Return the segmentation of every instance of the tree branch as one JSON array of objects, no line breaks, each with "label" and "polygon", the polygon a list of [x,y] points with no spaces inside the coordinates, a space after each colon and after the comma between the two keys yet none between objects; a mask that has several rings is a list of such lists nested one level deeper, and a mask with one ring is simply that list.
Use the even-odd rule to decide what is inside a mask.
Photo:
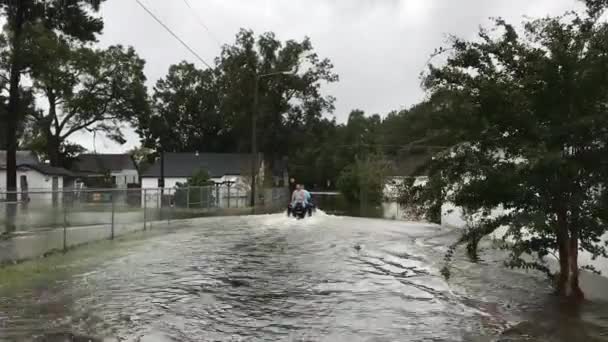
[{"label": "tree branch", "polygon": [[[86,90],[84,90],[81,94],[85,93],[87,97],[99,95],[104,88],[95,91],[95,89],[102,81],[105,77],[99,77],[96,81],[91,84]],[[59,127],[60,130],[64,130],[63,129],[70,119],[72,119],[79,111],[80,107],[74,107],[70,112],[62,121]],[[112,100],[112,95],[110,94],[105,95],[109,97],[108,102]],[[107,102],[104,107],[104,111],[107,106]]]},{"label": "tree branch", "polygon": [[85,122],[85,123],[75,126],[74,126],[65,134],[60,137],[64,139],[75,132],[82,129],[86,128],[96,122],[111,120],[116,119],[119,117],[117,115],[113,116],[104,117],[104,114],[107,110],[108,105],[110,101],[107,101],[104,105],[103,109],[99,112],[95,114],[91,120]]},{"label": "tree branch", "polygon": [[70,129],[64,134],[60,136],[61,140],[65,139],[72,134],[79,130],[84,129],[98,121],[104,121],[105,119],[96,118],[91,120],[90,120],[76,126],[74,126]]}]

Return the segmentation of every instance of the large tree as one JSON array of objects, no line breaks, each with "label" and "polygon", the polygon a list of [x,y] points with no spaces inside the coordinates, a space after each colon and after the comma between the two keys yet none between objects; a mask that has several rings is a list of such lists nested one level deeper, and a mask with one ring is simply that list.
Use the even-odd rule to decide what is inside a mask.
[{"label": "large tree", "polygon": [[78,46],[50,32],[45,38],[38,37],[41,53],[38,60],[32,68],[33,89],[36,94],[46,99],[47,103],[46,109],[33,111],[28,116],[40,135],[46,147],[45,154],[53,166],[66,166],[61,164],[71,145],[65,141],[73,134],[83,130],[102,133],[120,144],[124,142],[122,128],[124,124],[135,124],[139,118],[148,112],[147,90],[145,86],[144,61],[138,57],[133,48],[125,48],[121,46],[112,46],[106,49],[94,49],[87,46]]},{"label": "large tree", "polygon": [[219,110],[219,101],[217,89],[217,82],[214,70],[200,70],[190,63],[184,62],[171,66],[166,77],[157,81],[154,90],[151,115],[143,119],[137,130],[143,139],[144,146],[157,150],[172,151],[186,151],[219,152],[227,150],[230,137],[230,133]]},{"label": "large tree", "polygon": [[[92,16],[93,12],[98,11],[102,0],[51,0],[47,1],[27,0],[0,0],[0,15],[6,19],[3,34],[6,43],[0,55],[0,77],[2,78],[3,92],[2,97],[7,100],[0,104],[4,109],[0,111],[5,137],[4,146],[7,151],[7,162],[6,185],[9,190],[15,190],[17,185],[16,170],[16,155],[18,136],[28,104],[23,102],[24,92],[21,81],[23,75],[28,72],[35,57],[40,51],[31,48],[30,42],[35,40],[42,30],[56,31],[72,39],[83,41],[94,41],[96,34],[101,32],[103,25],[102,19]],[[8,230],[12,230],[12,219],[14,215],[14,206],[8,205],[7,213]],[[17,194],[9,194],[8,200],[14,202]]]},{"label": "large tree", "polygon": [[[314,127],[323,126],[328,122],[322,116],[333,111],[333,97],[322,94],[321,87],[324,83],[337,81],[338,77],[333,72],[333,66],[329,60],[320,58],[314,51],[310,39],[279,41],[272,32],[256,37],[252,31],[242,30],[237,34],[234,44],[224,46],[212,70],[199,70],[193,65],[185,62],[171,66],[166,77],[158,81],[154,89],[152,114],[139,122],[138,131],[145,146],[157,150],[178,151],[251,152],[252,117],[255,109],[257,115],[257,135],[260,149],[269,163],[287,156],[294,157],[305,153],[314,140],[306,133]],[[254,98],[257,77],[259,105],[254,109]]]},{"label": "large tree", "polygon": [[235,144],[234,149],[241,151],[250,151],[251,131],[251,116],[253,111],[255,78],[259,78],[258,86],[259,104],[257,109],[258,123],[258,136],[260,151],[266,154],[270,161],[298,151],[287,148],[294,146],[289,143],[294,129],[303,129],[304,124],[320,119],[324,114],[333,112],[333,97],[321,94],[321,84],[338,81],[338,77],[333,71],[333,66],[328,59],[321,59],[314,51],[310,41],[307,37],[301,41],[289,40],[285,42],[279,41],[273,33],[266,33],[256,38],[252,31],[241,30],[237,35],[234,45],[226,45],[217,61],[217,68],[219,73],[220,109],[223,116],[230,125]]},{"label": "large tree", "polygon": [[[523,34],[499,18],[493,31],[481,30],[476,41],[453,40],[451,55],[445,65],[431,68],[425,84],[430,93],[455,92],[463,99],[460,104],[454,103],[451,110],[456,115],[450,121],[451,128],[465,133],[466,140],[436,155],[429,165],[430,181],[422,186],[407,185],[403,200],[420,208],[435,209],[442,203],[451,202],[476,217],[456,244],[467,244],[469,253],[475,257],[479,240],[500,227],[507,227],[504,246],[511,252],[507,265],[542,270],[555,278],[559,295],[580,298],[578,253],[584,251],[594,256],[608,256],[602,236],[608,230],[608,194],[605,189],[608,172],[608,54],[608,23],[599,19],[605,7],[605,1],[588,1],[588,13],[569,13],[564,16],[527,21]],[[553,275],[547,262],[547,256],[556,253],[560,271]],[[529,255],[539,257],[530,261]]]},{"label": "large tree", "polygon": [[294,150],[289,156],[289,169],[290,175],[296,179],[298,183],[302,183],[314,188],[326,187],[335,188],[337,178],[340,172],[349,162],[347,157],[343,152],[342,144],[343,146],[344,125],[338,125],[334,119],[323,118],[319,120],[314,120],[304,125],[295,122],[293,127],[287,126],[292,135],[290,138],[290,150]]}]

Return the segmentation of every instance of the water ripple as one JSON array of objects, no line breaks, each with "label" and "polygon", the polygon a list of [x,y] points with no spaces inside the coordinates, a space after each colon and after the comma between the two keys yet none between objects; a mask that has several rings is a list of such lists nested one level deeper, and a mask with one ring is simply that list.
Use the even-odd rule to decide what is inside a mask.
[{"label": "water ripple", "polygon": [[[535,330],[521,324],[534,318],[531,312],[542,312],[543,302],[550,297],[541,277],[504,270],[498,263],[474,265],[457,255],[453,280],[446,282],[439,273],[445,249],[456,235],[453,231],[432,226],[401,222],[334,217],[320,214],[310,219],[298,221],[279,215],[193,220],[184,223],[171,234],[151,237],[128,243],[115,243],[96,254],[79,260],[77,250],[67,259],[56,258],[67,270],[64,275],[44,282],[33,282],[22,288],[0,291],[0,340],[30,340],[38,335],[40,341],[68,341],[72,333],[81,336],[99,336],[126,341],[452,341],[489,341],[507,331],[506,335],[525,340],[515,327],[527,333]],[[607,316],[606,305],[600,305],[586,312],[586,320],[600,326]],[[608,330],[604,327],[592,336],[604,336]]]}]

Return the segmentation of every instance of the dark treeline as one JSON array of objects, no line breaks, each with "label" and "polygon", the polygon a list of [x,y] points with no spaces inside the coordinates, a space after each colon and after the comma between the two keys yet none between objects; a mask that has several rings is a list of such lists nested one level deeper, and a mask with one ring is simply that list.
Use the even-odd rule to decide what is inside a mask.
[{"label": "dark treeline", "polygon": [[[410,151],[418,139],[421,145],[432,142],[424,128],[439,107],[424,103],[407,110],[391,113],[383,119],[379,114],[367,115],[358,109],[349,113],[347,123],[339,124],[335,119],[334,98],[321,92],[323,84],[339,81],[331,62],[316,55],[309,39],[281,42],[270,32],[256,37],[252,31],[240,30],[233,45],[225,45],[213,68],[201,69],[190,63],[184,62],[171,66],[166,76],[157,81],[152,91],[150,102],[151,110],[138,116],[136,127],[142,139],[143,147],[152,151],[150,158],[155,158],[160,151],[181,152],[251,152],[251,118],[255,109],[258,123],[257,134],[259,149],[269,164],[287,158],[291,176],[310,187],[335,189],[341,174],[359,158],[374,156],[392,160],[405,150]],[[254,109],[254,96],[257,77],[259,105]]]}]

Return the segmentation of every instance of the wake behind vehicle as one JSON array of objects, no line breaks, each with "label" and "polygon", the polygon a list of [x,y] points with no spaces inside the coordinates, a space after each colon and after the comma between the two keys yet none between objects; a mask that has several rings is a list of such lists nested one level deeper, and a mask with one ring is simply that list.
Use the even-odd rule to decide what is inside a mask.
[{"label": "wake behind vehicle", "polygon": [[303,219],[307,216],[312,216],[313,208],[314,210],[314,205],[312,204],[308,204],[306,205],[298,201],[295,205],[289,204],[287,210],[287,215],[295,217],[297,219]]}]

